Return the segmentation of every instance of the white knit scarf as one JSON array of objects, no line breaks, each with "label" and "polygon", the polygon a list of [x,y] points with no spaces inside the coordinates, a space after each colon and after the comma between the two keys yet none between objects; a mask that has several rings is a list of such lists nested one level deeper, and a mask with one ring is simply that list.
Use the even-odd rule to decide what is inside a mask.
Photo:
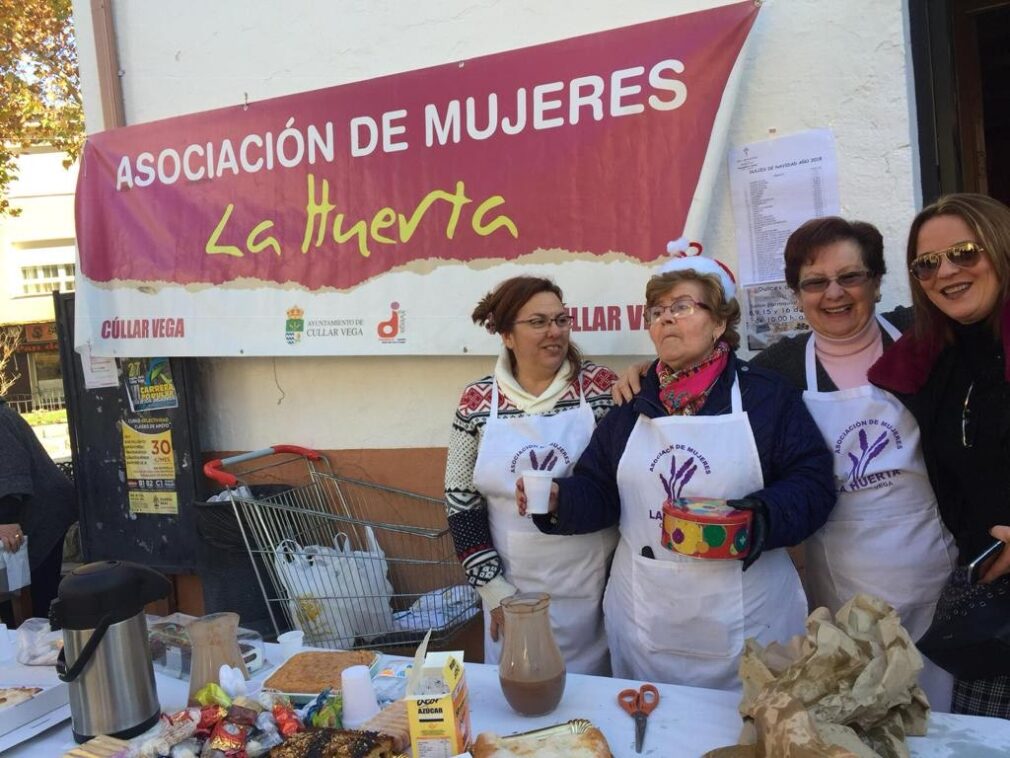
[{"label": "white knit scarf", "polygon": [[499,391],[503,393],[522,411],[527,414],[544,413],[552,410],[567,389],[570,383],[569,375],[571,368],[569,360],[564,361],[550,385],[539,396],[535,396],[526,391],[519,383],[512,373],[507,349],[503,347],[496,364],[494,375],[499,387]]}]

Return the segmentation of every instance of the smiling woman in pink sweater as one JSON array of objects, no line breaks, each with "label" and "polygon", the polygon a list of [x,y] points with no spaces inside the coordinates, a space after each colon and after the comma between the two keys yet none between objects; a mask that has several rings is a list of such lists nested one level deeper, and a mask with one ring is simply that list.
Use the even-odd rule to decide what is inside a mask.
[{"label": "smiling woman in pink sweater", "polygon": [[[885,268],[881,233],[871,224],[828,216],[806,222],[789,237],[785,250],[785,275],[811,328],[811,334],[780,341],[757,356],[752,363],[781,371],[804,391],[804,400],[834,455],[838,501],[826,525],[805,542],[805,579],[811,607],[827,606],[833,613],[859,591],[879,596],[895,607],[913,639],[922,635],[930,624],[939,594],[957,559],[953,539],[941,521],[921,450],[919,427],[914,417],[894,395],[870,384],[866,373],[908,321],[908,308],[883,316],[875,312]],[[928,661],[920,680],[935,710],[949,711],[953,682],[950,676]]]}]

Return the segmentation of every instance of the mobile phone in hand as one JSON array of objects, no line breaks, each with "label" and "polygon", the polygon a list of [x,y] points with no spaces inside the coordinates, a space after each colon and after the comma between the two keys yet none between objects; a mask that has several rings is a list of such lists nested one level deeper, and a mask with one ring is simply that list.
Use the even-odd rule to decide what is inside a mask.
[{"label": "mobile phone in hand", "polygon": [[971,561],[968,565],[969,582],[976,585],[981,577],[983,571],[990,559],[994,558],[1000,554],[1005,545],[1002,541],[996,540]]}]

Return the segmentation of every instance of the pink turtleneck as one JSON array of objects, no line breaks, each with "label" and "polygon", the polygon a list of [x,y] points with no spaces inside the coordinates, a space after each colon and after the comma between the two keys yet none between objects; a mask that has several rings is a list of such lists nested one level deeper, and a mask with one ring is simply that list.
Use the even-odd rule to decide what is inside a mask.
[{"label": "pink turtleneck", "polygon": [[869,369],[883,353],[881,330],[876,317],[871,317],[863,329],[849,337],[838,339],[827,337],[817,333],[813,335],[816,356],[835,385],[842,390],[867,384],[867,373]]}]

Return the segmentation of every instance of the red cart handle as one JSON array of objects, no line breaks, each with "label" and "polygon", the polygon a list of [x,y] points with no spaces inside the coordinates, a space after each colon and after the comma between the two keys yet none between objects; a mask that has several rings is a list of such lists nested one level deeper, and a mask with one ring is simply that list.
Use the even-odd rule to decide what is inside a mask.
[{"label": "red cart handle", "polygon": [[225,487],[233,487],[239,484],[238,479],[232,474],[222,470],[224,466],[232,465],[276,454],[291,454],[298,455],[315,462],[323,459],[322,455],[313,449],[292,445],[277,445],[221,459],[211,460],[204,465],[203,469],[205,476]]}]

